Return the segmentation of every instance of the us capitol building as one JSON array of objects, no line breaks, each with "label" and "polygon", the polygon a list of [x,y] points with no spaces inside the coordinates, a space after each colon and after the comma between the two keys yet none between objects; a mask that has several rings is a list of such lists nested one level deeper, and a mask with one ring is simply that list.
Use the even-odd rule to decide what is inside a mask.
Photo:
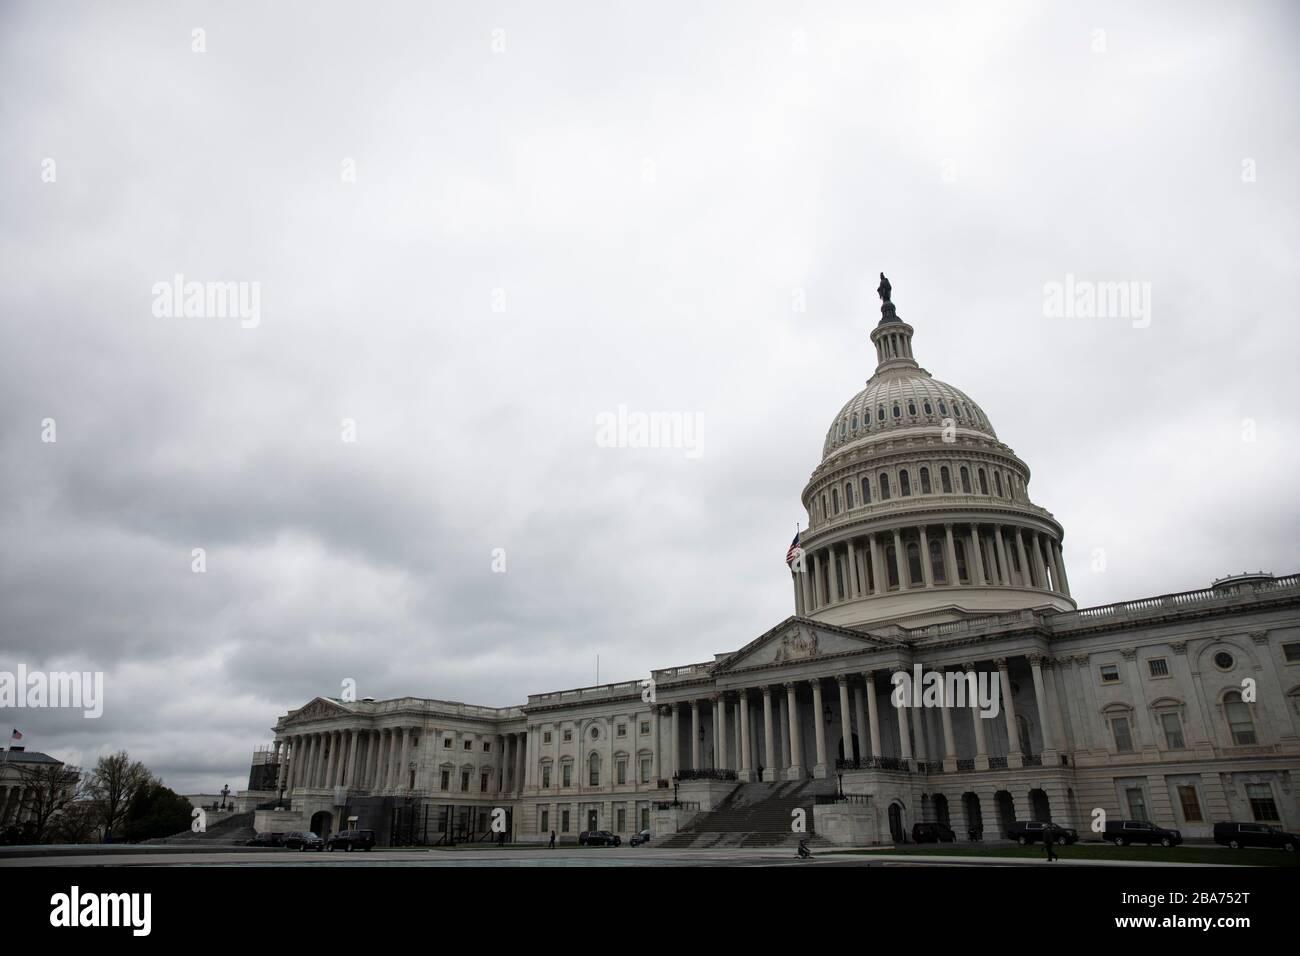
[{"label": "us capitol building", "polygon": [[[862,845],[903,841],[916,821],[947,822],[963,841],[973,829],[995,840],[1015,821],[1052,820],[1085,833],[1101,811],[1113,819],[1144,819],[1205,839],[1216,820],[1262,821],[1300,830],[1296,785],[1300,763],[1300,577],[1242,573],[1199,589],[1078,610],[1062,556],[1064,529],[1029,493],[1030,468],[999,438],[984,411],[965,393],[932,377],[914,358],[912,326],[899,319],[882,275],[882,317],[871,333],[877,360],[874,376],[835,416],[802,499],[809,525],[791,562],[794,614],[744,645],[699,662],[656,670],[644,680],[533,694],[522,705],[500,708],[414,697],[349,701],[318,697],[277,720],[273,745],[258,753],[245,801],[259,830],[372,828],[386,844],[495,839],[493,813],[512,841],[575,841],[582,830],[612,830],[625,840],[644,827],[672,846],[757,845],[786,841],[802,807],[809,832],[834,843]],[[997,683],[1000,707],[992,717],[971,706],[893,706],[891,674],[924,670]]]}]

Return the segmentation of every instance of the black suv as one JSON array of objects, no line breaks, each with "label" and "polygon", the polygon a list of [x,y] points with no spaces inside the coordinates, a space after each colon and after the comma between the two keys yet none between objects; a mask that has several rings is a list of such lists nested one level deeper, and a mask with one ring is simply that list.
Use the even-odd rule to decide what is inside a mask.
[{"label": "black suv", "polygon": [[1056,844],[1072,845],[1078,841],[1078,834],[1075,829],[1063,827],[1051,822],[1027,821],[1013,824],[1009,829],[1007,834],[1008,838],[1015,840],[1021,846],[1043,842],[1045,835],[1049,830],[1054,834],[1053,839]]},{"label": "black suv", "polygon": [[1260,823],[1219,822],[1214,824],[1214,842],[1236,849],[1246,847],[1281,848],[1294,853],[1300,845],[1300,836]]},{"label": "black suv", "polygon": [[1105,827],[1104,839],[1118,846],[1124,846],[1135,843],[1154,844],[1169,847],[1183,843],[1181,833],[1177,830],[1158,827],[1148,821],[1108,820]]},{"label": "black suv", "polygon": [[375,844],[375,832],[371,830],[343,830],[331,836],[328,841],[327,847],[331,852],[339,848],[349,851],[356,849],[370,851]]},{"label": "black suv", "polygon": [[580,846],[621,846],[621,839],[610,831],[599,831],[585,831],[580,834],[578,842]]},{"label": "black suv", "polygon": [[260,832],[255,834],[254,838],[247,841],[246,845],[250,846],[267,847],[279,847],[283,845],[283,838],[284,834],[272,832]]},{"label": "black suv", "polygon": [[917,822],[912,829],[912,838],[914,843],[941,842],[956,842],[955,832],[948,826],[942,823],[934,822]]},{"label": "black suv", "polygon": [[284,834],[282,842],[285,847],[302,851],[311,850],[320,851],[324,850],[324,842],[316,833],[309,831],[291,831]]}]

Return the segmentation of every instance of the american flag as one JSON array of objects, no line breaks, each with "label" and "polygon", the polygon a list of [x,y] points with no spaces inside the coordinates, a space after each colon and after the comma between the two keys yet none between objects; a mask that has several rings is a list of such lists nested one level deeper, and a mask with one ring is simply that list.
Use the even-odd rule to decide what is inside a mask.
[{"label": "american flag", "polygon": [[791,564],[800,550],[800,532],[797,530],[793,539],[787,552],[786,559],[787,565]]},{"label": "american flag", "polygon": [[20,740],[24,737],[16,728],[12,730],[11,736],[11,740]]}]

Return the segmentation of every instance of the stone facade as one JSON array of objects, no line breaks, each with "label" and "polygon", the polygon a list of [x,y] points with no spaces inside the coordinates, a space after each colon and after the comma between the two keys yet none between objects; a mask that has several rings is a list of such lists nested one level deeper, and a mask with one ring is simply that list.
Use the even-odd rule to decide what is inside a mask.
[{"label": "stone facade", "polygon": [[[1029,469],[996,435],[985,413],[967,395],[931,377],[913,358],[911,328],[887,302],[873,335],[877,372],[834,419],[803,498],[810,526],[790,560],[795,614],[739,649],[692,665],[656,670],[644,680],[532,695],[523,706],[499,709],[418,698],[349,702],[317,698],[277,722],[273,754],[280,792],[263,792],[266,830],[296,819],[299,828],[332,830],[349,821],[397,842],[484,838],[495,809],[505,811],[513,841],[574,840],[582,830],[672,829],[722,800],[738,783],[833,778],[843,801],[818,807],[823,835],[841,842],[886,842],[904,838],[916,820],[947,821],[963,839],[972,828],[999,837],[1014,820],[1047,819],[1085,830],[1101,811],[1115,819],[1144,818],[1206,838],[1216,820],[1262,820],[1300,829],[1294,778],[1300,767],[1300,576],[1240,575],[1198,590],[1079,610],[1071,597],[1062,550],[1064,528],[1028,495]],[[917,706],[894,706],[892,675],[919,667],[953,687],[997,686],[999,707],[989,715],[942,694]]]}]

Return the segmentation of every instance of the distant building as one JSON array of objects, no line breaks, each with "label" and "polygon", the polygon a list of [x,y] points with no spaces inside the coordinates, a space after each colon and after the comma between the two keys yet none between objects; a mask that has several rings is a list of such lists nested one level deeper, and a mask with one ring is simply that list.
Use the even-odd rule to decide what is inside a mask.
[{"label": "distant building", "polygon": [[[807,809],[811,828],[838,843],[905,841],[914,821],[948,822],[963,840],[972,830],[996,838],[1018,820],[1047,819],[1086,830],[1099,814],[1178,827],[1188,838],[1209,837],[1214,820],[1262,821],[1300,829],[1296,786],[1300,765],[1300,576],[1238,575],[1197,590],[1078,610],[1065,572],[1062,524],[1028,496],[1030,473],[971,397],[925,372],[913,358],[913,328],[898,318],[885,286],[881,319],[870,335],[878,358],[874,375],[834,418],[802,500],[810,521],[792,568],[794,614],[766,633],[702,662],[653,671],[653,686],[637,681],[531,695],[519,706],[499,708],[413,697],[349,702],[319,697],[281,717],[275,725],[276,784],[263,795],[289,807],[257,828],[329,831],[350,823],[376,829],[394,843],[489,837],[493,809],[504,811],[513,840],[575,839],[584,830],[681,832],[678,846],[709,830],[705,813],[742,803]],[[919,706],[893,706],[893,674],[940,674],[944,694]],[[988,717],[947,697],[957,686],[997,690],[999,707]]]},{"label": "distant building", "polygon": [[63,762],[45,753],[29,751],[20,746],[13,746],[0,753],[0,827],[22,824],[32,816],[28,799],[30,788],[28,773],[34,768],[45,765],[63,767]]}]

